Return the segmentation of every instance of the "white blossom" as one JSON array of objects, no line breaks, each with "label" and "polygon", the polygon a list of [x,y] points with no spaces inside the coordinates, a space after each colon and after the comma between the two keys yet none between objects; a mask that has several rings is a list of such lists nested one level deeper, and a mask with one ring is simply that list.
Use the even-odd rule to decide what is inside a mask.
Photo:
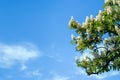
[{"label": "white blossom", "polygon": [[82,26],[83,27],[85,27],[85,23],[83,21]]},{"label": "white blossom", "polygon": [[85,53],[81,55],[79,59],[81,61],[89,61],[93,60],[94,56],[92,54],[88,53]]},{"label": "white blossom", "polygon": [[119,29],[118,26],[115,26],[115,30],[117,31]]},{"label": "white blossom", "polygon": [[112,7],[110,6],[109,6],[106,8],[107,14],[111,14],[113,11]]},{"label": "white blossom", "polygon": [[86,16],[86,24],[88,24],[89,18],[90,17]]},{"label": "white blossom", "polygon": [[84,21],[82,24],[82,27],[85,27],[86,25]]},{"label": "white blossom", "polygon": [[116,0],[112,0],[113,4],[116,4]]},{"label": "white blossom", "polygon": [[81,36],[79,36],[76,38],[80,40],[81,38]]},{"label": "white blossom", "polygon": [[110,0],[105,0],[105,4],[106,3]]},{"label": "white blossom", "polygon": [[117,2],[120,7],[120,0],[117,1]]},{"label": "white blossom", "polygon": [[86,16],[86,22],[88,22],[89,18],[90,17]]},{"label": "white blossom", "polygon": [[68,25],[71,27],[72,22],[74,22],[74,17],[72,15]]},{"label": "white blossom", "polygon": [[78,30],[81,26],[80,23],[78,23],[77,26]]},{"label": "white blossom", "polygon": [[102,16],[102,20],[104,21],[105,20],[105,16]]},{"label": "white blossom", "polygon": [[98,14],[99,15],[97,15],[95,20],[98,21],[100,21],[102,18],[101,14],[102,12],[100,9]]},{"label": "white blossom", "polygon": [[98,27],[98,32],[99,32],[103,29],[101,27]]},{"label": "white blossom", "polygon": [[77,42],[76,46],[79,46],[80,44],[80,40],[77,40]]},{"label": "white blossom", "polygon": [[86,29],[86,33],[88,33],[89,35],[90,31],[89,29],[88,29]]},{"label": "white blossom", "polygon": [[72,40],[76,38],[75,37],[72,33],[71,36]]},{"label": "white blossom", "polygon": [[99,40],[102,38],[98,37]]},{"label": "white blossom", "polygon": [[98,21],[99,17],[98,14],[95,19],[95,21]]},{"label": "white blossom", "polygon": [[119,36],[120,34],[120,30],[118,26],[115,26],[115,29],[118,34]]},{"label": "white blossom", "polygon": [[81,57],[80,60],[81,61],[89,61],[88,57],[89,56],[85,55]]}]

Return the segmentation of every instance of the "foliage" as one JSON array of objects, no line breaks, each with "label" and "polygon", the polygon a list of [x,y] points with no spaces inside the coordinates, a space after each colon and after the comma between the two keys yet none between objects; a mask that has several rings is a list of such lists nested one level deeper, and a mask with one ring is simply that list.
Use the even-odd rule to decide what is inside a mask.
[{"label": "foliage", "polygon": [[95,18],[91,15],[90,18],[87,16],[85,22],[81,24],[74,20],[74,19],[72,16],[69,22],[69,25],[70,29],[75,29],[77,34],[77,37],[76,37],[73,35],[71,35],[72,38],[71,43],[76,45],[76,50],[81,52],[82,54],[86,54],[85,52],[89,53],[90,54],[81,59],[79,58],[76,59],[77,66],[85,69],[88,75],[95,74],[101,74],[101,73],[110,71],[111,69],[116,70],[120,70],[120,0],[105,0],[104,9],[103,11],[100,10],[98,14]]}]

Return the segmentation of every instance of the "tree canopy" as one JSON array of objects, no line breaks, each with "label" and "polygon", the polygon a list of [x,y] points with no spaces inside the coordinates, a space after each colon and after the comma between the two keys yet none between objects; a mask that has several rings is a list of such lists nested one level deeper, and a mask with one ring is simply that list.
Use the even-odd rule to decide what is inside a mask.
[{"label": "tree canopy", "polygon": [[110,71],[111,70],[120,70],[120,0],[105,0],[105,1],[102,12],[101,9],[96,17],[93,17],[93,15],[90,15],[90,17],[87,16],[85,22],[81,23],[83,24],[78,23],[72,16],[69,22],[69,25],[70,29],[75,29],[77,36],[71,35],[72,38],[71,43],[75,45],[76,46],[76,50],[80,52],[82,54],[84,54],[89,53],[85,57],[81,59],[79,58],[76,59],[77,66],[85,69],[87,74],[89,75],[94,74],[99,74]]}]

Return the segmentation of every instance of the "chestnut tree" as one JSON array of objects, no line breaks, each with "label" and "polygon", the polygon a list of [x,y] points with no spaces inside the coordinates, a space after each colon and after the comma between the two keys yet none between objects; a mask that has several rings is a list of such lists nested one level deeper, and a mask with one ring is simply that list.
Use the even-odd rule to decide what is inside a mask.
[{"label": "chestnut tree", "polygon": [[110,71],[111,70],[120,70],[120,0],[105,0],[105,1],[102,12],[101,9],[95,18],[93,15],[90,15],[90,17],[87,16],[85,22],[81,23],[83,24],[78,23],[72,16],[69,22],[69,25],[70,29],[75,29],[76,33],[77,36],[71,35],[72,38],[71,43],[75,45],[76,46],[76,50],[80,52],[82,54],[84,54],[89,53],[81,59],[80,58],[76,58],[76,63],[78,67],[81,67],[85,69],[87,74],[89,75],[94,74],[99,74]]}]

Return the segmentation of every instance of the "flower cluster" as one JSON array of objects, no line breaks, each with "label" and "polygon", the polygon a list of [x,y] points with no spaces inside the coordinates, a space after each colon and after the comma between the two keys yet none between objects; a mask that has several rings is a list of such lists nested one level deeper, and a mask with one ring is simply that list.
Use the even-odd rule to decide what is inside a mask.
[{"label": "flower cluster", "polygon": [[119,36],[120,34],[120,28],[117,26],[115,26],[115,29],[118,34]]},{"label": "flower cluster", "polygon": [[76,21],[75,21],[73,16],[71,16],[71,18],[68,24],[71,29],[75,28],[79,28],[78,29],[82,26]]},{"label": "flower cluster", "polygon": [[104,20],[104,16],[102,15],[103,13],[100,9],[99,12],[95,19],[97,21],[99,21]]},{"label": "flower cluster", "polygon": [[105,5],[107,3],[111,3],[120,5],[120,0],[105,0]]},{"label": "flower cluster", "polygon": [[113,10],[111,6],[107,6],[106,8],[107,14],[111,14],[113,11]]},{"label": "flower cluster", "polygon": [[75,25],[75,21],[73,16],[72,15],[68,25],[70,26],[71,29],[73,26],[74,23]]},{"label": "flower cluster", "polygon": [[106,3],[110,0],[105,0],[105,4]]},{"label": "flower cluster", "polygon": [[117,13],[117,10],[118,12],[117,7],[120,7],[120,0],[105,0],[106,7],[105,10],[107,13],[107,14],[111,14],[114,13],[115,10]]}]

